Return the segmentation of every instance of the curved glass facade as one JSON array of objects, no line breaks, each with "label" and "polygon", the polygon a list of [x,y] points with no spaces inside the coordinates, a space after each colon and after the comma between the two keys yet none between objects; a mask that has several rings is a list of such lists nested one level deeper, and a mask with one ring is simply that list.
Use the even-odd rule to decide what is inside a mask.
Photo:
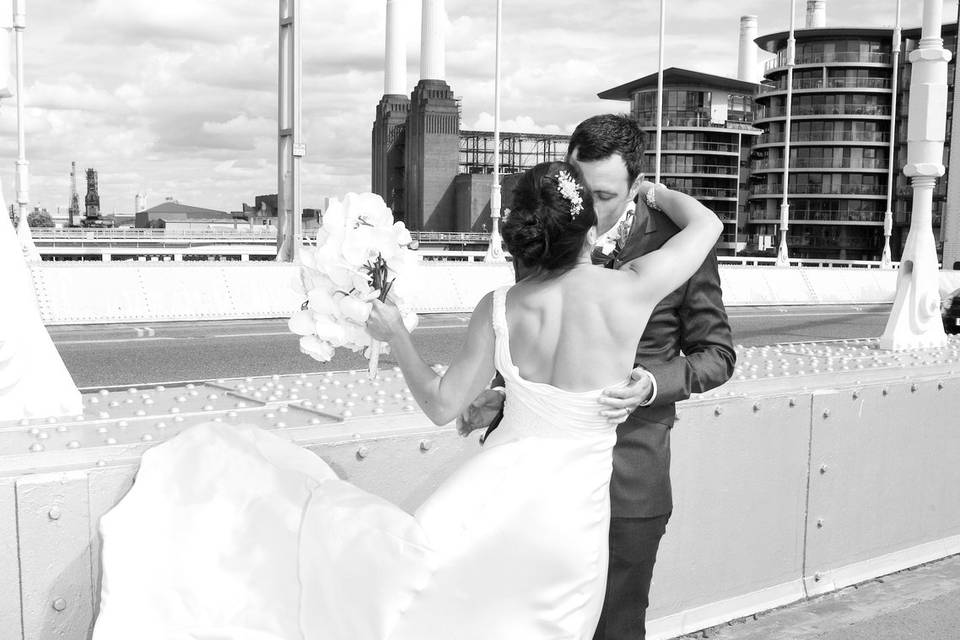
[{"label": "curved glass facade", "polygon": [[[788,245],[793,257],[878,260],[883,248],[883,217],[886,206],[888,154],[892,94],[891,40],[877,37],[851,38],[838,29],[835,37],[816,36],[804,41],[803,31],[797,32],[796,63],[793,74],[790,130],[789,171],[787,186],[790,222]],[[779,209],[784,195],[785,133],[787,97],[786,43],[765,70],[765,80],[756,98],[755,125],[763,131],[750,156],[751,170],[747,214],[749,233],[760,246],[775,244],[779,227]]]}]

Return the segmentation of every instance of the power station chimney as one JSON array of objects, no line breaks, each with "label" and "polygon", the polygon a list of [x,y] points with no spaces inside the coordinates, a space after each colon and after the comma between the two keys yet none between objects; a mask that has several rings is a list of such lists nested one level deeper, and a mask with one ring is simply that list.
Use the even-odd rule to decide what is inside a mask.
[{"label": "power station chimney", "polygon": [[446,16],[444,4],[444,0],[422,0],[421,47],[420,80],[445,80],[445,34]]},{"label": "power station chimney", "polygon": [[384,95],[407,95],[406,46],[402,25],[402,18],[400,10],[401,0],[386,0],[386,26]]},{"label": "power station chimney", "polygon": [[822,28],[826,27],[826,0],[807,0],[806,13],[806,28]]},{"label": "power station chimney", "polygon": [[738,79],[749,82],[758,82],[758,48],[754,41],[757,37],[758,29],[758,19],[756,15],[747,15],[740,18],[740,31],[738,65]]}]

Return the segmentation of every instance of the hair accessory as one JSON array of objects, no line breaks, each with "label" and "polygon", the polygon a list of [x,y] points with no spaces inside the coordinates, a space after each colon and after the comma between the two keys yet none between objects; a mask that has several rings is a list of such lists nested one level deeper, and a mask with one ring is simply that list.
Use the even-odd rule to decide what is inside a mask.
[{"label": "hair accessory", "polygon": [[573,177],[566,170],[562,170],[557,173],[558,190],[563,197],[570,202],[570,213],[571,219],[575,219],[578,214],[583,210],[583,202],[580,193],[581,187]]}]

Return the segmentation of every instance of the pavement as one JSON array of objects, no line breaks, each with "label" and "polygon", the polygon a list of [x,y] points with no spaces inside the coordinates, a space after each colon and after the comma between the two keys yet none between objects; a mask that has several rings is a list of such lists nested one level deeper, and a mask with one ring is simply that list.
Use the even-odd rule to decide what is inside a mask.
[{"label": "pavement", "polygon": [[688,639],[708,638],[712,640],[960,640],[960,554],[947,558],[753,616],[684,636]]}]

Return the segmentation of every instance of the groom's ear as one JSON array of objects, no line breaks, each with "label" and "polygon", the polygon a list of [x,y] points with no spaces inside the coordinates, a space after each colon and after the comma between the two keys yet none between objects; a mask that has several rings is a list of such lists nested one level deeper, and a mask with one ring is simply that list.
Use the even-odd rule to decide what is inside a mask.
[{"label": "groom's ear", "polygon": [[629,200],[635,201],[640,191],[641,185],[645,178],[644,174],[640,173],[635,179],[630,187],[629,194]]},{"label": "groom's ear", "polygon": [[587,244],[592,245],[596,244],[598,237],[598,230],[597,225],[593,225],[587,232],[586,237]]}]

